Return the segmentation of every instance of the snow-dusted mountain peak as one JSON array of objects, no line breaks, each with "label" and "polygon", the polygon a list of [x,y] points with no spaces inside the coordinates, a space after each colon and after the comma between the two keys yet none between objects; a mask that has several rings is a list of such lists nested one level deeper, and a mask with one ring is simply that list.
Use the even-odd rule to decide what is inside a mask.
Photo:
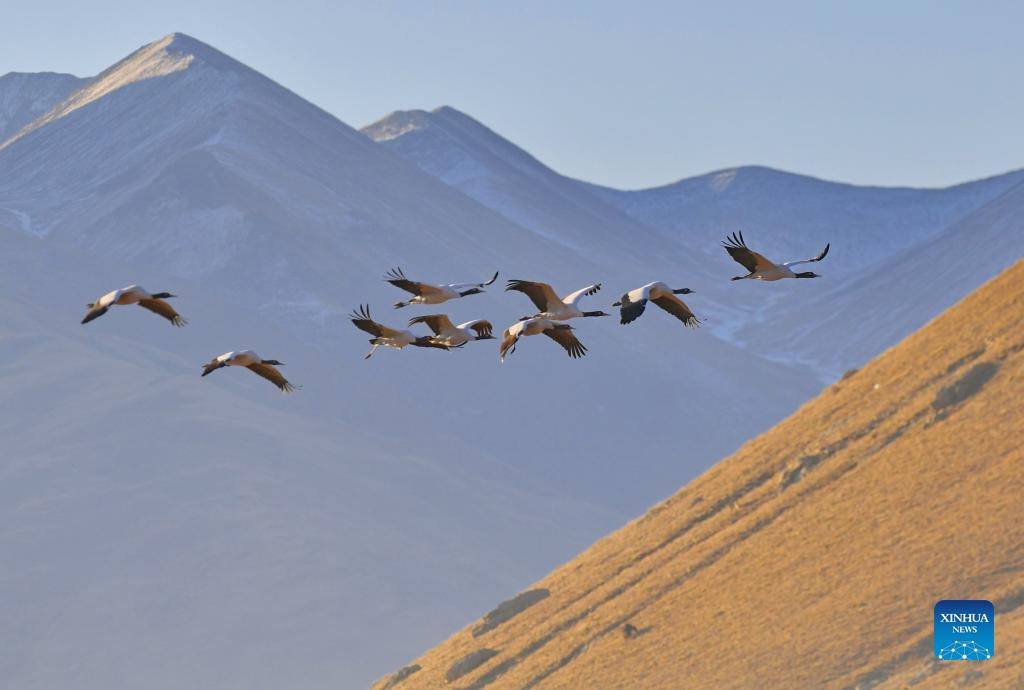
[{"label": "snow-dusted mountain peak", "polygon": [[232,59],[208,44],[182,32],[173,32],[144,47],[152,47],[164,50],[169,53],[178,53],[196,56],[206,59],[211,57]]},{"label": "snow-dusted mountain peak", "polygon": [[374,141],[379,142],[392,140],[429,125],[430,113],[419,109],[406,111],[394,111],[380,120],[366,127],[361,131]]},{"label": "snow-dusted mountain peak", "polygon": [[171,33],[158,40],[143,46],[103,72],[2,143],[1,148],[9,145],[54,121],[59,120],[80,109],[98,101],[108,94],[158,78],[171,76],[199,66],[205,67],[227,75],[227,79],[238,79],[243,75],[258,77],[257,73],[236,60],[197,39],[182,33]]},{"label": "snow-dusted mountain peak", "polygon": [[201,65],[222,71],[230,71],[242,74],[261,77],[260,74],[243,63],[200,40],[183,33],[175,32],[145,46],[127,59],[144,51],[150,55],[164,56],[171,60],[187,60],[190,65]]},{"label": "snow-dusted mountain peak", "polygon": [[199,44],[181,34],[171,34],[155,42],[144,46],[99,75],[91,82],[55,106],[47,113],[34,121],[4,143],[3,148],[42,127],[98,100],[107,94],[135,83],[181,71],[187,68],[195,57],[194,53],[182,50],[185,44]]},{"label": "snow-dusted mountain peak", "polygon": [[483,127],[483,125],[468,115],[450,106],[444,105],[429,111],[419,109],[394,111],[381,119],[365,127],[361,131],[376,142],[389,141],[418,130],[424,129],[443,120],[463,126]]}]

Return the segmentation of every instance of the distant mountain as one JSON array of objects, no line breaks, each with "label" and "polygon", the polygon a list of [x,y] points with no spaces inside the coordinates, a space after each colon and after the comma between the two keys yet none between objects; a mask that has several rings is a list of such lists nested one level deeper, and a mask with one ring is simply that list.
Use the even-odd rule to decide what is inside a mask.
[{"label": "distant mountain", "polygon": [[[400,326],[411,316],[442,311],[459,320],[488,317],[499,331],[535,307],[522,295],[501,290],[505,278],[550,280],[563,293],[600,280],[605,287],[586,304],[607,310],[622,291],[657,278],[682,282],[664,238],[605,204],[600,213],[572,208],[591,194],[560,185],[544,197],[540,223],[525,227],[427,173],[269,79],[194,38],[173,34],[141,48],[60,100],[0,146],[0,254],[4,262],[0,342],[12,354],[0,372],[5,439],[19,481],[8,482],[0,550],[26,563],[0,594],[0,607],[20,612],[0,625],[9,653],[0,663],[0,687],[279,687],[299,680],[304,688],[359,687],[465,620],[500,592],[521,586],[797,407],[820,388],[808,372],[765,360],[656,310],[626,328],[614,318],[587,318],[573,323],[589,354],[573,362],[547,338],[528,338],[509,361],[499,366],[495,343],[472,343],[457,352],[385,351],[364,362],[368,336],[350,325],[345,314],[362,302],[385,324]],[[191,324],[178,331],[136,308],[120,308],[85,327],[78,325],[85,303],[112,288],[135,282],[179,295],[176,306]],[[498,269],[502,279],[486,293],[434,308],[391,309],[405,294],[380,279],[395,264],[414,279],[441,282],[485,279]],[[248,372],[227,371],[200,380],[198,366],[216,354],[245,346],[281,360],[302,390],[287,398]],[[632,248],[599,220],[605,213],[646,238]],[[590,237],[574,226],[573,218],[593,220]],[[700,316],[708,305],[698,293],[690,303]]]},{"label": "distant mountain", "polygon": [[[385,267],[429,256],[431,269],[459,280],[488,275],[502,255],[540,246],[528,233],[383,151],[335,118],[219,51],[182,34],[174,34],[134,52],[24,129],[0,149],[0,219],[30,233],[100,253],[152,263],[193,279],[216,278],[258,302],[300,307],[314,317],[348,310],[351,300],[331,305],[329,296],[352,294],[363,279],[352,274],[355,267],[377,278]],[[467,246],[485,265],[466,265]],[[332,258],[340,270],[325,271]]]},{"label": "distant mountain", "polygon": [[[845,370],[860,366],[900,340],[1024,255],[1024,235],[1019,213],[1015,214],[1024,185],[1024,169],[942,189],[860,187],[753,166],[715,172],[654,189],[625,192],[584,184],[585,188],[687,246],[700,248],[721,276],[744,273],[719,247],[724,233],[742,229],[749,244],[775,261],[794,260],[812,256],[829,242],[833,251],[814,269],[825,277],[810,284],[734,284],[732,300],[755,306],[750,311],[732,312],[727,299],[716,332],[732,342],[776,361],[806,365],[827,381],[835,381]],[[968,270],[968,256],[976,259]]]},{"label": "distant mountain", "polygon": [[576,253],[597,256],[605,262],[611,252],[649,262],[662,259],[674,247],[655,232],[583,188],[575,181],[559,175],[529,154],[467,115],[448,106],[429,112],[420,110],[396,112],[362,129],[363,133],[445,183],[458,189],[482,204],[541,236],[564,244]]},{"label": "distant mountain", "polygon": [[990,278],[1024,257],[1024,183],[1018,185],[954,223],[933,238],[896,254],[859,275],[848,278],[833,289],[825,291],[800,312],[787,311],[777,315],[771,329],[764,329],[754,322],[746,325],[736,331],[736,339],[757,342],[760,351],[780,360],[814,361],[837,377],[852,364],[864,362],[896,342],[909,331],[919,328]]},{"label": "distant mountain", "polygon": [[0,76],[0,144],[16,134],[19,130],[37,118],[71,93],[79,88],[88,80],[68,74],[46,72],[40,73],[23,73],[11,72]]},{"label": "distant mountain", "polygon": [[826,242],[831,242],[837,251],[829,265],[820,268],[840,277],[859,272],[911,246],[938,236],[943,230],[1024,181],[1024,169],[943,189],[868,187],[833,182],[758,166],[745,166],[689,178],[662,187],[633,191],[621,191],[585,184],[586,188],[639,220],[668,233],[707,255],[720,255],[718,244],[726,233],[742,229],[749,243],[779,261],[813,256]]},{"label": "distant mountain", "polygon": [[[866,367],[844,378],[798,412],[649,511],[378,684],[376,690],[544,688],[893,688],[1018,687],[1024,656],[1024,590],[1019,546],[1024,540],[1024,493],[1021,378],[1024,374],[1024,263],[1017,264]],[[995,656],[987,663],[939,662],[932,652],[933,606],[941,599],[987,599],[995,603],[997,634]]]},{"label": "distant mountain", "polygon": [[[831,381],[890,346],[1024,254],[1024,234],[1004,238],[999,248],[978,248],[1002,261],[984,261],[971,273],[943,274],[942,289],[923,295],[912,285],[880,302],[878,291],[859,292],[871,285],[894,285],[877,277],[905,255],[911,257],[1024,183],[1024,169],[944,189],[860,187],[754,166],[719,171],[646,190],[620,191],[566,178],[467,115],[447,107],[431,111],[397,112],[361,130],[378,142],[503,215],[550,234],[557,227],[574,227],[598,234],[596,216],[612,226],[606,232],[626,239],[640,251],[669,261],[661,271],[697,290],[708,328],[724,340],[771,359],[809,370],[824,381]],[[752,248],[779,262],[815,256],[829,242],[833,251],[816,270],[824,276],[822,280],[761,284],[730,283],[727,278],[744,272],[720,247],[725,234],[741,229]],[[943,257],[929,251],[931,265],[903,266],[904,271],[928,270],[972,254],[968,234],[958,243],[938,242],[955,253]],[[869,310],[883,308],[891,301],[898,303],[881,325],[871,328],[852,328],[839,322],[866,316]],[[555,195],[572,208],[556,220],[539,217],[536,209],[550,208]],[[812,316],[829,327],[817,328]],[[661,238],[650,237],[652,227]]]}]

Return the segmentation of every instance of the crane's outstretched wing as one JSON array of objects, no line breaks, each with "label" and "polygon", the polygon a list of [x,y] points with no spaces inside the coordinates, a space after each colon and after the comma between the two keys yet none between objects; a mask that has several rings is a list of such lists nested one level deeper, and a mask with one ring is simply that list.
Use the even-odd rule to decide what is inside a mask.
[{"label": "crane's outstretched wing", "polygon": [[411,326],[417,323],[425,323],[432,331],[436,335],[440,335],[445,332],[454,330],[454,327],[447,315],[442,314],[426,315],[410,318],[407,325]]},{"label": "crane's outstretched wing", "polygon": [[642,299],[635,302],[630,301],[627,293],[620,298],[620,324],[624,325],[633,322],[644,313],[648,299]]},{"label": "crane's outstretched wing", "polygon": [[[437,342],[434,338],[434,336],[421,336],[414,339],[415,340],[411,343],[413,346],[422,347],[442,349],[450,351],[453,347],[443,343]],[[462,347],[460,345],[454,347]]]},{"label": "crane's outstretched wing", "polygon": [[657,305],[683,322],[688,327],[694,328],[699,326],[700,321],[697,318],[685,303],[673,295],[667,295],[651,300]]},{"label": "crane's outstretched wing", "polygon": [[526,294],[541,312],[547,311],[551,307],[562,302],[548,283],[520,280],[511,280],[507,282],[506,291],[518,291]]},{"label": "crane's outstretched wing", "polygon": [[764,256],[749,249],[746,245],[741,232],[737,233],[734,232],[722,243],[726,250],[732,258],[746,268],[751,273],[761,270],[765,270],[772,267],[774,264]]},{"label": "crane's outstretched wing", "polygon": [[563,327],[558,327],[544,331],[545,335],[559,343],[566,351],[571,358],[579,358],[586,354],[587,348],[578,340],[570,327],[567,326]]},{"label": "crane's outstretched wing", "polygon": [[168,302],[158,298],[142,299],[138,302],[138,305],[167,319],[174,325],[180,327],[186,325],[187,321],[178,314]]},{"label": "crane's outstretched wing", "polygon": [[93,303],[88,305],[89,309],[84,318],[82,319],[81,324],[86,324],[108,312],[108,307],[102,306],[98,303]]},{"label": "crane's outstretched wing", "polygon": [[782,265],[789,267],[801,264],[816,262],[821,261],[828,253],[830,247],[830,243],[827,243],[824,249],[817,257],[805,260],[789,262]]},{"label": "crane's outstretched wing", "polygon": [[460,292],[470,288],[483,288],[492,284],[498,279],[499,272],[495,272],[491,279],[485,282],[475,282],[451,284],[446,286]]},{"label": "crane's outstretched wing", "polygon": [[441,292],[441,288],[428,284],[410,280],[406,278],[401,268],[396,267],[385,274],[384,280],[399,288],[417,296],[428,294]]},{"label": "crane's outstretched wing", "polygon": [[601,289],[602,285],[600,282],[580,289],[566,296],[561,300],[567,305],[574,305],[584,296],[590,296],[596,293]]},{"label": "crane's outstretched wing", "polygon": [[282,391],[287,393],[295,390],[296,386],[287,381],[283,375],[273,365],[259,363],[246,366],[249,370],[270,381]]},{"label": "crane's outstretched wing", "polygon": [[378,337],[394,337],[399,335],[400,331],[384,326],[372,320],[368,305],[361,305],[358,310],[351,313],[349,317],[354,325],[359,329]]},{"label": "crane's outstretched wing", "polygon": [[481,319],[465,323],[460,325],[460,328],[467,328],[476,332],[478,336],[485,337],[491,337],[493,328],[492,324],[487,320]]}]

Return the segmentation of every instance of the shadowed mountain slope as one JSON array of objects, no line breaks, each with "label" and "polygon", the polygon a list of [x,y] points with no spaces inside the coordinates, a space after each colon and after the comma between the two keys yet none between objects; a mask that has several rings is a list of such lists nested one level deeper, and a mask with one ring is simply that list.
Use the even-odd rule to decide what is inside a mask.
[{"label": "shadowed mountain slope", "polygon": [[[1017,264],[859,371],[849,374],[777,427],[753,441],[635,521],[602,540],[531,588],[431,651],[375,688],[513,688],[870,688],[884,683],[888,687],[946,688],[973,681],[988,688],[1019,688],[1024,680],[1024,472],[1024,449],[1019,442],[1024,416],[1024,263]],[[983,663],[936,662],[932,654],[932,607],[938,599],[991,599],[997,612],[995,658]],[[636,627],[631,637],[622,632],[626,623]]]},{"label": "shadowed mountain slope", "polygon": [[[575,362],[546,338],[530,338],[504,366],[498,363],[497,341],[473,343],[455,352],[409,349],[364,359],[369,339],[345,315],[366,302],[380,321],[396,327],[413,316],[443,311],[457,322],[486,317],[500,330],[535,308],[522,294],[502,291],[503,278],[551,280],[561,292],[604,281],[587,308],[606,309],[625,290],[655,279],[684,280],[656,255],[629,256],[596,238],[585,256],[507,218],[443,183],[282,86],[195,38],[173,33],[135,51],[59,101],[0,146],[0,384],[5,461],[0,560],[20,563],[0,592],[0,610],[17,611],[0,622],[0,687],[112,687],[119,683],[172,688],[359,687],[461,625],[503,592],[521,588],[797,407],[821,387],[809,374],[758,357],[657,312],[626,328],[613,317],[580,319],[576,324],[589,355]],[[97,322],[79,326],[85,303],[110,289],[135,282],[179,295],[174,304],[191,325],[177,330],[138,309],[120,307]],[[391,308],[406,294],[380,279],[395,264],[416,280],[447,282],[503,277],[485,293],[433,307]],[[304,389],[286,397],[255,376],[228,370],[200,380],[197,367],[223,351],[247,347],[287,363],[285,374]],[[628,412],[649,409],[642,435],[619,426]],[[96,546],[83,571],[72,544]],[[525,453],[523,440],[541,435],[545,441]]]},{"label": "shadowed mountain slope", "polygon": [[[138,275],[135,266],[102,259],[0,227],[0,461],[0,561],[4,562],[0,602],[0,688],[112,688],[266,690],[294,686],[334,690],[364,687],[386,669],[459,626],[500,592],[515,589],[589,541],[580,535],[620,521],[614,515],[549,491],[541,482],[502,461],[472,432],[445,439],[445,457],[383,428],[376,406],[366,409],[360,392],[383,386],[386,399],[400,400],[405,387],[382,379],[381,368],[348,366],[252,311],[213,298],[185,279],[147,271],[144,286],[175,291],[174,303],[191,322],[181,330],[138,307],[117,307],[86,327],[79,324],[87,300]],[[220,352],[245,347],[286,362],[283,372],[304,389],[288,396],[245,370],[223,370],[201,379],[201,365]],[[415,360],[455,368],[473,364],[452,354]],[[427,417],[425,427],[447,424],[439,413]],[[477,363],[496,369],[489,351]]]},{"label": "shadowed mountain slope", "polygon": [[11,72],[0,76],[0,145],[22,128],[43,114],[57,103],[82,86],[88,80],[68,74],[48,72],[36,73]]},{"label": "shadowed mountain slope", "polygon": [[557,173],[520,148],[471,117],[453,108],[445,106],[430,112],[418,110],[396,112],[360,130],[367,136],[418,166],[426,172],[540,236],[560,243],[585,256],[594,254],[606,258],[613,251],[621,260],[625,257],[638,258],[650,268],[671,257],[675,272],[691,277],[701,269],[688,255],[652,228],[647,227],[571,179]]}]

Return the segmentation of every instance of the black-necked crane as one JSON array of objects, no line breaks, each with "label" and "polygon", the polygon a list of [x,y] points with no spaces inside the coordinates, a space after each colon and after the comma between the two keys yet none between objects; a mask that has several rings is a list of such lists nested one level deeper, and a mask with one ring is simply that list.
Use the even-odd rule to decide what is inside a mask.
[{"label": "black-necked crane", "polygon": [[522,337],[543,334],[555,341],[564,348],[571,358],[578,358],[584,356],[587,349],[574,335],[572,326],[562,323],[558,323],[549,319],[522,317],[519,321],[504,331],[499,353],[501,363],[509,355],[515,351],[518,340]]},{"label": "black-necked crane", "polygon": [[680,320],[688,327],[697,327],[700,322],[686,304],[675,295],[682,294],[691,294],[695,291],[688,288],[673,289],[663,282],[653,282],[628,292],[612,305],[620,308],[620,324],[626,324],[631,323],[644,313],[648,301],[652,302]]},{"label": "black-necked crane", "polygon": [[408,280],[400,268],[394,268],[385,275],[384,279],[393,285],[414,295],[413,299],[393,304],[396,309],[410,305],[423,304],[439,304],[449,300],[485,292],[483,288],[494,283],[498,276],[498,271],[489,281],[478,283],[462,283],[442,285],[435,285]]},{"label": "black-necked crane", "polygon": [[204,377],[220,368],[231,366],[238,366],[245,367],[254,373],[270,381],[282,391],[287,393],[293,391],[297,388],[285,378],[276,367],[283,366],[283,362],[273,359],[262,359],[258,354],[251,350],[227,352],[216,357],[204,366],[202,376]]},{"label": "black-necked crane", "polygon": [[401,349],[410,345],[420,347],[429,347],[450,350],[450,346],[440,343],[434,342],[431,336],[417,336],[409,330],[398,330],[383,325],[373,320],[370,314],[369,305],[362,305],[350,315],[351,322],[358,328],[374,336],[369,342],[374,346],[364,359],[368,359],[374,354],[378,347],[387,347]]},{"label": "black-necked crane", "polygon": [[518,291],[526,294],[540,311],[533,318],[561,321],[579,317],[596,317],[609,315],[602,311],[582,311],[578,305],[582,297],[593,295],[602,288],[600,283],[587,286],[560,298],[548,283],[520,280],[511,280],[507,282],[506,291]]},{"label": "black-necked crane", "polygon": [[417,323],[425,323],[434,333],[433,342],[445,345],[449,347],[458,347],[471,341],[493,339],[492,330],[492,325],[489,321],[482,319],[467,322],[454,326],[448,316],[443,314],[416,316],[407,322],[411,326]]},{"label": "black-necked crane", "polygon": [[821,261],[827,254],[830,247],[829,242],[819,255],[809,259],[776,264],[759,253],[752,251],[746,246],[742,233],[734,233],[723,242],[723,246],[732,258],[747,269],[749,273],[743,276],[734,276],[730,280],[754,279],[752,280],[775,281],[787,278],[816,278],[821,276],[813,272],[793,272],[792,267],[797,265]]},{"label": "black-necked crane", "polygon": [[165,300],[176,296],[168,292],[150,293],[138,285],[131,285],[126,287],[106,293],[95,302],[87,305],[89,310],[80,323],[85,324],[105,314],[111,306],[136,304],[165,318],[176,326],[183,326],[187,323]]}]

